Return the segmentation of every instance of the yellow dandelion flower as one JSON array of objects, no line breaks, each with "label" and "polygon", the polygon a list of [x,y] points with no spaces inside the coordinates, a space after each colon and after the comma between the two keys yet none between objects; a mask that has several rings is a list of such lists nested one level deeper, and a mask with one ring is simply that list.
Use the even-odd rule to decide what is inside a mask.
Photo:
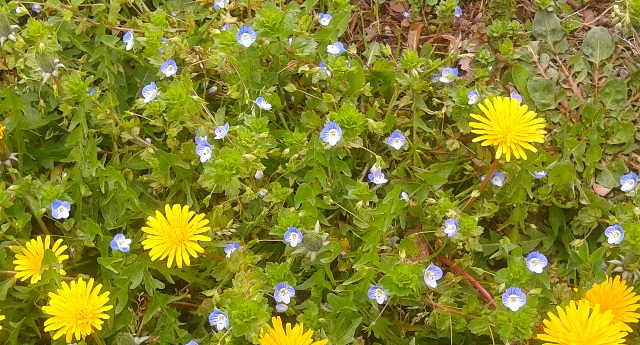
[{"label": "yellow dandelion flower", "polygon": [[286,323],[286,333],[281,320],[280,317],[273,317],[272,320],[273,327],[267,325],[267,331],[261,329],[259,341],[260,345],[324,345],[329,341],[326,339],[313,342],[312,337],[314,330],[309,330],[305,333],[304,333],[302,324],[297,324],[292,328],[290,323]]},{"label": "yellow dandelion flower", "polygon": [[588,291],[583,299],[589,301],[591,305],[599,304],[602,311],[610,310],[614,317],[614,321],[623,323],[622,329],[631,333],[633,329],[625,323],[637,323],[640,317],[636,311],[640,306],[637,302],[640,301],[640,297],[635,294],[632,287],[628,287],[625,281],[620,279],[620,276],[616,276],[615,279],[609,278],[604,282],[600,284],[594,284],[592,288]]},{"label": "yellow dandelion flower", "polygon": [[622,323],[612,323],[613,315],[610,311],[600,312],[598,304],[591,310],[588,301],[581,300],[577,302],[573,301],[565,308],[557,307],[558,317],[551,312],[548,313],[548,319],[543,320],[544,326],[544,334],[538,334],[538,338],[544,341],[543,345],[620,345],[625,343],[624,337],[628,334],[622,328]]},{"label": "yellow dandelion flower", "polygon": [[211,241],[210,237],[203,235],[199,235],[211,229],[207,225],[210,221],[203,219],[206,215],[190,211],[188,206],[173,205],[173,208],[166,204],[165,209],[166,217],[156,210],[155,217],[148,217],[147,222],[148,227],[143,227],[142,231],[148,234],[146,239],[142,243],[145,250],[150,249],[149,255],[152,261],[158,259],[163,260],[168,256],[167,267],[171,267],[174,260],[179,268],[182,268],[183,260],[187,267],[190,265],[190,255],[196,258],[198,254],[205,251],[196,241]]},{"label": "yellow dandelion flower", "polygon": [[92,333],[94,328],[98,330],[102,329],[103,319],[108,319],[111,317],[104,313],[114,307],[111,305],[106,305],[109,301],[109,292],[100,293],[103,284],[98,284],[93,288],[94,280],[92,277],[87,283],[81,277],[76,281],[72,281],[68,286],[66,282],[62,282],[62,288],[57,290],[56,293],[50,292],[48,295],[50,299],[49,305],[42,308],[45,313],[52,316],[44,322],[45,332],[56,331],[53,337],[54,340],[59,338],[66,333],[66,343],[71,343],[74,336],[77,342],[79,341]]},{"label": "yellow dandelion flower", "polygon": [[470,122],[471,132],[481,136],[473,139],[473,143],[482,141],[481,146],[497,145],[495,158],[499,159],[505,153],[507,163],[513,154],[517,158],[528,159],[523,148],[537,153],[536,148],[529,143],[533,142],[544,143],[544,119],[538,117],[534,111],[529,111],[527,105],[521,105],[517,99],[497,96],[486,100],[484,104],[477,104],[486,117],[474,114],[469,115],[480,122]]},{"label": "yellow dandelion flower", "polygon": [[[58,239],[51,248],[51,239],[48,234],[44,239],[40,236],[27,242],[24,247],[21,248],[21,253],[16,255],[13,263],[16,265],[15,270],[17,271],[16,278],[20,279],[23,281],[30,277],[31,279],[30,284],[33,284],[41,280],[41,273],[42,269],[41,264],[46,250],[51,249],[57,258],[59,264],[68,259],[69,255],[62,255],[64,251],[68,248],[66,245],[62,245],[62,239]],[[65,271],[60,268],[60,275],[66,275]],[[52,269],[52,267],[46,267],[44,269]]]},{"label": "yellow dandelion flower", "polygon": [[[4,320],[5,318],[5,316],[1,314],[0,315],[0,321]],[[2,330],[2,326],[0,324],[0,330]]]},{"label": "yellow dandelion flower", "polygon": [[0,125],[0,139],[1,141],[4,137],[4,131],[6,127],[1,124]]}]

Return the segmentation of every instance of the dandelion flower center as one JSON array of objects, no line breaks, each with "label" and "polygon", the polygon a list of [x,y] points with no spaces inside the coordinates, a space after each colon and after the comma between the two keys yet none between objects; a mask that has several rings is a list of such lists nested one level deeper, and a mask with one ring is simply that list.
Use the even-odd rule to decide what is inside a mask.
[{"label": "dandelion flower center", "polygon": [[[58,239],[51,248],[51,238],[48,234],[44,239],[40,236],[27,242],[24,247],[21,248],[21,253],[15,255],[16,259],[12,262],[16,265],[15,270],[18,271],[15,277],[23,281],[24,281],[31,277],[30,284],[33,284],[41,280],[42,261],[45,255],[45,251],[50,249],[55,255],[59,264],[68,259],[69,255],[63,255],[63,252],[67,249],[67,245],[62,245],[62,239]],[[64,270],[60,269],[60,274],[65,276],[66,272]],[[50,267],[45,267],[45,270],[53,268]]]},{"label": "dandelion flower center", "polygon": [[198,243],[198,241],[211,241],[211,238],[201,234],[210,230],[210,227],[205,226],[210,222],[204,218],[205,214],[197,214],[190,210],[188,206],[173,205],[173,207],[166,205],[165,210],[166,216],[157,211],[154,217],[147,218],[147,226],[142,228],[143,232],[147,233],[147,238],[142,242],[144,250],[149,249],[149,254],[152,261],[158,259],[163,260],[168,257],[167,267],[171,267],[175,258],[176,265],[181,269],[184,262],[188,267],[190,264],[190,256],[196,257],[205,250]]},{"label": "dandelion flower center", "polygon": [[262,345],[324,345],[329,341],[326,339],[313,342],[312,336],[314,332],[313,330],[308,330],[304,332],[302,324],[296,324],[292,328],[291,324],[286,324],[286,332],[281,320],[280,317],[272,317],[272,327],[267,325],[266,328],[261,329],[260,333],[259,344]]},{"label": "dandelion flower center", "polygon": [[471,132],[481,135],[473,139],[473,142],[482,142],[481,146],[497,146],[495,158],[499,159],[505,153],[506,160],[510,161],[512,153],[516,158],[527,159],[524,149],[537,152],[536,148],[529,143],[544,143],[544,119],[538,118],[536,113],[528,110],[527,106],[514,99],[506,97],[494,97],[478,105],[485,117],[471,113],[471,117],[481,122],[470,122]]}]

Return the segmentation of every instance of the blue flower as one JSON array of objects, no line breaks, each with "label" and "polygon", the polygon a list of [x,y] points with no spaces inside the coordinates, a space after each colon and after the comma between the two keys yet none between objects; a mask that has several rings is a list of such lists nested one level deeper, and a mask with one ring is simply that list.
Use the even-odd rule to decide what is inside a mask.
[{"label": "blue flower", "polygon": [[410,200],[408,193],[407,193],[404,191],[402,191],[400,195],[400,200],[404,200],[405,202],[409,202]]},{"label": "blue flower", "polygon": [[176,63],[173,59],[169,59],[163,63],[160,68],[160,70],[166,77],[170,77],[176,74],[178,69]]},{"label": "blue flower", "polygon": [[445,220],[444,224],[445,228],[444,229],[444,233],[448,235],[448,237],[452,237],[458,232],[459,228],[459,223],[457,220],[449,218],[450,219]]},{"label": "blue flower", "polygon": [[613,245],[617,245],[621,243],[624,238],[625,234],[624,230],[623,229],[618,223],[614,225],[606,228],[604,233],[607,238],[608,243]]},{"label": "blue flower", "polygon": [[368,174],[368,176],[369,180],[375,184],[379,185],[388,182],[388,181],[385,177],[384,173],[380,172],[375,172],[377,173],[372,173]]},{"label": "blue flower", "polygon": [[[165,46],[168,41],[168,39],[164,37],[161,39],[161,43]],[[159,53],[163,54],[162,53],[164,52],[163,48],[158,48]]]},{"label": "blue flower", "polygon": [[215,94],[217,91],[218,90],[217,86],[213,85],[215,86],[211,86],[207,91],[207,94]]},{"label": "blue flower", "polygon": [[462,9],[458,6],[457,6],[454,11],[454,16],[460,18],[462,15]]},{"label": "blue flower", "polygon": [[196,145],[195,151],[198,156],[199,156],[202,163],[206,162],[211,158],[212,154],[212,148],[210,144],[206,141],[201,141],[200,143]]},{"label": "blue flower", "polygon": [[227,7],[230,1],[228,0],[215,0],[214,7],[215,10],[223,9]]},{"label": "blue flower", "polygon": [[437,82],[440,78],[440,74],[438,73],[434,73],[431,78],[431,82]]},{"label": "blue flower", "polygon": [[225,125],[216,127],[216,128],[214,131],[215,135],[214,139],[217,140],[223,139],[228,133],[230,127],[228,122],[226,122]]},{"label": "blue flower", "polygon": [[200,136],[196,135],[194,140],[196,144],[197,145],[203,142],[208,142],[208,140],[207,136]]},{"label": "blue flower", "polygon": [[512,98],[516,99],[520,102],[522,102],[522,97],[519,93],[514,90],[510,94],[510,98]]},{"label": "blue flower", "polygon": [[222,26],[220,30],[222,31],[226,31],[231,28],[231,25],[230,24],[226,24]]},{"label": "blue flower", "polygon": [[133,47],[135,42],[134,39],[133,33],[130,31],[128,31],[122,38],[122,39],[125,44],[125,50],[129,51],[132,50]]},{"label": "blue flower", "polygon": [[95,94],[97,90],[97,88],[93,87],[92,87],[89,92],[86,93],[85,96],[91,96]]},{"label": "blue flower", "polygon": [[431,288],[436,288],[437,286],[437,280],[441,279],[443,275],[443,273],[442,269],[435,265],[431,264],[425,269],[424,276],[424,280],[427,286]]},{"label": "blue flower", "polygon": [[268,111],[272,109],[272,105],[262,97],[260,96],[261,97],[257,97],[255,101],[256,105],[261,109],[266,110]]},{"label": "blue flower", "polygon": [[394,130],[388,139],[387,142],[390,146],[397,150],[400,150],[407,142],[406,138],[405,137],[400,130]]},{"label": "blue flower", "polygon": [[403,18],[408,19],[410,19],[410,13],[406,11],[402,13]]},{"label": "blue flower", "polygon": [[158,93],[157,85],[153,82],[152,82],[144,87],[143,87],[142,91],[142,95],[144,99],[144,103],[148,103],[155,99]]},{"label": "blue flower", "polygon": [[192,341],[190,341],[185,345],[200,345],[194,340],[190,340]]},{"label": "blue flower", "polygon": [[286,304],[278,303],[275,307],[277,312],[279,313],[283,313],[287,311],[288,310],[288,306]]},{"label": "blue flower", "polygon": [[443,69],[440,77],[439,80],[444,83],[450,83],[452,82],[457,78],[458,74],[458,68],[448,68],[448,67]]},{"label": "blue flower", "polygon": [[328,45],[326,49],[327,53],[335,55],[339,55],[345,52],[344,46],[344,44],[338,41],[333,44]]},{"label": "blue flower", "polygon": [[224,249],[227,258],[229,258],[233,252],[240,249],[238,242],[233,242],[225,246]]},{"label": "blue flower", "polygon": [[284,237],[284,241],[288,243],[293,247],[295,247],[302,242],[303,238],[303,235],[298,228],[294,227],[288,227],[288,230],[285,232]]},{"label": "blue flower", "polygon": [[[493,174],[491,179],[490,182],[494,185],[498,187],[502,187],[505,179],[505,175],[504,174],[497,171],[496,170]],[[487,175],[482,175],[480,180],[484,180],[486,176]]]},{"label": "blue flower", "polygon": [[320,13],[318,15],[319,18],[318,21],[320,25],[325,26],[329,25],[330,21],[331,21],[332,17],[330,14]]},{"label": "blue flower", "polygon": [[241,27],[237,33],[236,38],[238,43],[239,43],[245,47],[250,47],[252,43],[256,41],[257,37],[256,33],[249,27],[245,25]]},{"label": "blue flower", "polygon": [[261,170],[257,170],[254,176],[255,179],[259,180],[263,178],[264,174],[265,173]]},{"label": "blue flower", "polygon": [[331,146],[335,146],[342,137],[343,133],[342,130],[338,124],[334,122],[328,122],[323,129],[320,134],[323,141],[327,143]]},{"label": "blue flower", "polygon": [[120,233],[116,234],[110,244],[111,249],[114,250],[124,252],[124,253],[129,252],[130,248],[130,245],[132,241],[131,239],[127,239],[124,234]]},{"label": "blue flower", "polygon": [[517,311],[526,304],[527,297],[520,288],[516,287],[511,287],[505,291],[505,292],[502,296],[502,302],[505,306],[513,311]]},{"label": "blue flower", "polygon": [[331,77],[331,73],[324,62],[325,61],[320,61],[318,68],[318,73],[324,73],[329,77]]},{"label": "blue flower", "polygon": [[536,179],[541,179],[547,176],[547,172],[543,170],[540,171],[534,171],[533,174]]},{"label": "blue flower", "polygon": [[229,324],[229,319],[227,314],[217,309],[216,309],[209,315],[208,319],[211,325],[216,327],[217,330],[220,331],[226,328],[228,328]]},{"label": "blue flower", "polygon": [[528,269],[532,272],[537,273],[542,273],[544,268],[548,265],[548,261],[546,256],[537,251],[529,253],[526,259],[526,265]]},{"label": "blue flower", "polygon": [[382,168],[377,162],[375,163],[374,163],[370,169],[370,173],[373,174],[377,174],[382,172]]},{"label": "blue flower", "polygon": [[480,96],[479,92],[476,90],[473,90],[469,91],[467,96],[468,98],[468,104],[471,105],[478,103]]},{"label": "blue flower", "polygon": [[39,14],[41,12],[42,8],[43,7],[39,4],[33,4],[31,8],[33,12]]},{"label": "blue flower", "polygon": [[280,282],[275,286],[274,299],[279,303],[289,304],[291,300],[291,298],[295,296],[295,289],[289,285],[285,282]]},{"label": "blue flower", "polygon": [[388,298],[387,293],[382,287],[374,285],[372,285],[368,291],[366,296],[370,299],[374,300],[379,304],[383,304]]},{"label": "blue flower", "polygon": [[622,175],[620,179],[621,189],[624,192],[628,192],[632,190],[637,186],[638,178],[637,174],[635,172],[631,172],[628,174]]},{"label": "blue flower", "polygon": [[56,200],[55,199],[51,204],[51,213],[53,218],[57,220],[61,219],[65,219],[69,217],[70,211],[70,203],[66,201]]}]

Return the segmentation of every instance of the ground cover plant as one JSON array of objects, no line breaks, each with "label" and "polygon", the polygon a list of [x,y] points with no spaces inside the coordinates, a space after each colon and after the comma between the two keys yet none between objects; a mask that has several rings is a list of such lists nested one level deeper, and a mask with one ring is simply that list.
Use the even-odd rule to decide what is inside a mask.
[{"label": "ground cover plant", "polygon": [[640,103],[640,1],[532,0],[283,1],[229,0],[13,1],[0,3],[0,342],[4,344],[231,344],[292,345],[401,344],[639,344],[640,215],[637,174],[640,169],[638,118]]}]

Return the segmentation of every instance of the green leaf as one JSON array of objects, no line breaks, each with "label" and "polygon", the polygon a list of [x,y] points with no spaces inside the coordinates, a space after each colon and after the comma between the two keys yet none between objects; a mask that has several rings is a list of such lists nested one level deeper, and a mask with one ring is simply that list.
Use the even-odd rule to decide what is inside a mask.
[{"label": "green leaf", "polygon": [[595,27],[588,31],[586,36],[583,42],[582,49],[588,60],[593,62],[598,63],[608,58],[613,54],[615,46],[614,45],[613,38],[607,29],[603,27]]},{"label": "green leaf", "polygon": [[564,30],[558,17],[554,13],[550,12],[542,11],[538,11],[535,15],[533,22],[532,35],[538,40],[544,40],[551,44],[555,43],[561,40],[564,35]]},{"label": "green leaf", "polygon": [[553,109],[556,107],[557,101],[555,100],[555,96],[556,84],[552,81],[548,79],[540,77],[535,77],[527,82],[527,89],[538,110],[544,110]]},{"label": "green leaf", "polygon": [[526,86],[528,81],[531,77],[531,73],[523,66],[519,64],[513,66],[511,74],[514,83],[517,89],[525,98],[529,98],[529,92]]},{"label": "green leaf", "polygon": [[604,104],[605,107],[610,110],[618,110],[622,108],[627,101],[627,94],[628,90],[627,85],[624,81],[616,78],[611,78],[604,84],[600,90],[600,99]]}]

